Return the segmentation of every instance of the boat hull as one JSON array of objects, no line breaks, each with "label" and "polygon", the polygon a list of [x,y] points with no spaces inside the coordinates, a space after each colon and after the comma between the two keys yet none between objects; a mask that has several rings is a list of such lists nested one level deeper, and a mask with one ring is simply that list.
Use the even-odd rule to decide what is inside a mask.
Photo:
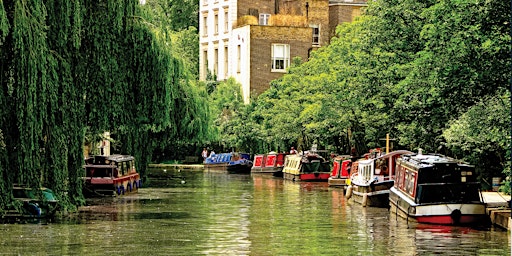
[{"label": "boat hull", "polygon": [[330,176],[330,173],[326,172],[318,172],[314,173],[301,173],[297,174],[287,173],[283,173],[283,175],[284,179],[296,181],[319,181],[323,182],[327,181]]},{"label": "boat hull", "polygon": [[453,225],[466,225],[487,223],[488,219],[486,212],[486,207],[485,203],[479,202],[443,202],[424,204],[417,204],[403,193],[395,188],[391,188],[389,202],[390,206],[390,211],[395,214],[405,218],[409,221],[428,224]]},{"label": "boat hull", "polygon": [[227,172],[231,174],[250,174],[251,172],[251,165],[243,164],[235,164],[233,165],[228,165],[226,168]]},{"label": "boat hull", "polygon": [[350,185],[351,195],[347,197],[352,198],[363,206],[389,208],[389,192],[394,183],[394,180],[386,180],[388,181],[377,182],[369,184],[370,185],[353,183]]},{"label": "boat hull", "polygon": [[138,173],[134,173],[121,177],[117,178],[101,177],[84,177],[84,182],[85,180],[83,193],[88,197],[101,196],[119,196],[131,193],[135,193],[142,186],[142,182],[140,178]]},{"label": "boat hull", "polygon": [[213,170],[220,171],[227,171],[227,169],[228,163],[212,163],[210,164],[204,164],[204,168],[209,171]]},{"label": "boat hull", "polygon": [[281,167],[269,167],[253,168],[251,169],[251,173],[256,174],[266,174],[273,175],[273,174],[278,172],[282,172],[283,166],[279,166]]},{"label": "boat hull", "polygon": [[349,177],[332,177],[332,176],[328,178],[328,184],[329,186],[338,187],[343,187],[343,188],[348,186],[347,183],[347,179],[348,181]]}]

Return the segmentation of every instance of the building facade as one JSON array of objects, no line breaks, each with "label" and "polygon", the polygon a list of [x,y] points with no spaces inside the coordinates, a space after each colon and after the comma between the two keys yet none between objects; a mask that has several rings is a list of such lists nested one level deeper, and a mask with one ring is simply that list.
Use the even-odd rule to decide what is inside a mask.
[{"label": "building facade", "polygon": [[361,8],[366,6],[366,0],[200,0],[199,10],[200,66],[200,80],[212,79],[221,81],[233,76],[242,86],[242,91],[244,102],[249,103],[251,95],[257,95],[269,88],[269,82],[285,74],[293,59],[299,56],[304,62],[308,59],[311,51],[328,44],[335,31],[336,26],[344,22],[349,22],[361,14]]}]

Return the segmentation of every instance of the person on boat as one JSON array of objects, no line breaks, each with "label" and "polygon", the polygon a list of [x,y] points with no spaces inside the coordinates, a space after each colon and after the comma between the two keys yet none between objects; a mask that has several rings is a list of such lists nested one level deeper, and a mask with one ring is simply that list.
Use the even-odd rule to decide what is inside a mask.
[{"label": "person on boat", "polygon": [[208,150],[205,148],[203,148],[203,150],[201,154],[201,155],[203,158],[203,162],[205,162],[207,157],[208,157]]},{"label": "person on boat", "polygon": [[293,148],[295,147],[291,147],[290,154],[298,154],[298,151]]},{"label": "person on boat", "polygon": [[211,157],[215,156],[215,151],[212,149],[210,153],[209,157]]}]

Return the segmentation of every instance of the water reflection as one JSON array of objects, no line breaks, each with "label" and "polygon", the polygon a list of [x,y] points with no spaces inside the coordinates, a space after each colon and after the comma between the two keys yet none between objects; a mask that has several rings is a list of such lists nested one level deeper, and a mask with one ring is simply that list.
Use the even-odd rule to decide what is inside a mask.
[{"label": "water reflection", "polygon": [[294,182],[263,175],[229,175],[222,173],[182,172],[147,183],[152,186],[140,189],[139,193],[124,197],[92,200],[76,215],[48,224],[4,224],[0,226],[3,237],[0,242],[1,253],[9,255],[105,255],[109,254],[150,255],[428,255],[434,254],[449,255],[510,255],[510,233],[502,230],[424,225],[410,225],[403,219],[390,216],[387,209],[364,207],[345,198],[341,189],[328,187],[326,183],[308,183]]}]

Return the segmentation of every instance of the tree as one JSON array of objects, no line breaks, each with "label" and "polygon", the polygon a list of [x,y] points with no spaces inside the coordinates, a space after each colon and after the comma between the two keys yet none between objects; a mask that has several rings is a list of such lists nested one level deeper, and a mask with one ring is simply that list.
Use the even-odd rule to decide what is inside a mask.
[{"label": "tree", "polygon": [[36,188],[44,185],[54,190],[64,210],[72,210],[83,202],[81,187],[83,171],[83,144],[88,132],[87,138],[98,138],[97,134],[110,131],[113,135],[118,153],[135,155],[137,168],[144,177],[146,167],[163,133],[174,140],[204,135],[204,128],[206,124],[204,99],[200,99],[201,91],[189,86],[189,73],[184,70],[183,62],[172,55],[172,46],[166,36],[161,36],[158,29],[148,23],[137,1],[125,0],[91,1],[73,0],[33,0],[0,2],[0,102],[4,105],[0,112],[0,174],[3,178],[0,182],[0,209],[6,209],[13,201],[11,190],[13,183],[21,183]]},{"label": "tree", "polygon": [[[510,102],[510,92],[500,92],[495,95],[486,97],[470,108],[457,119],[450,122],[449,128],[443,132],[443,136],[446,140],[445,145],[457,156],[471,163],[477,163],[476,170],[480,177],[490,189],[492,177],[510,176],[510,129],[511,117],[508,111],[511,109]],[[510,186],[508,183],[508,190],[510,193]]]}]

